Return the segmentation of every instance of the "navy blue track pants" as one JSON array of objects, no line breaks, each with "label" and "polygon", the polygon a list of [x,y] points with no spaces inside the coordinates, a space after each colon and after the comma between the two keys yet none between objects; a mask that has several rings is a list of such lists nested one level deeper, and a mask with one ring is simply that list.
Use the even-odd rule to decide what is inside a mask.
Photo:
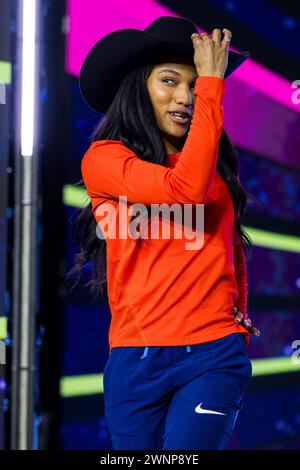
[{"label": "navy blue track pants", "polygon": [[200,450],[225,449],[234,427],[238,414],[243,404],[243,395],[251,379],[252,368],[243,334],[233,333],[220,339],[200,344],[179,346],[113,347],[104,370],[104,398],[105,412],[113,449],[132,450],[174,450],[181,449]]}]

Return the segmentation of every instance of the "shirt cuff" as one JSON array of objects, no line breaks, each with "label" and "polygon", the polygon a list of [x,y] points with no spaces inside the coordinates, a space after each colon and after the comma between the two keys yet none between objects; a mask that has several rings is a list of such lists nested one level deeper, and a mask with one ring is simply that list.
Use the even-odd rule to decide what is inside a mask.
[{"label": "shirt cuff", "polygon": [[203,96],[213,98],[222,102],[225,94],[225,80],[219,77],[209,76],[199,76],[196,80],[194,90],[195,95]]}]

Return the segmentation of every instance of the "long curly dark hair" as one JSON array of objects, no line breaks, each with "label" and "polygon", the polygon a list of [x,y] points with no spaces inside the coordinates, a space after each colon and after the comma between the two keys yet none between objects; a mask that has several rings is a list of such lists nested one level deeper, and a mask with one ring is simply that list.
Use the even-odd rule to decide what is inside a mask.
[{"label": "long curly dark hair", "polygon": [[[152,71],[153,63],[149,65],[135,69],[124,78],[106,114],[101,119],[91,134],[90,141],[105,140],[120,140],[140,158],[146,161],[162,165],[167,161],[167,152],[158,127],[156,123],[154,113],[146,85],[146,81]],[[80,212],[72,227],[72,238],[81,250],[75,257],[75,263],[73,267],[67,274],[67,278],[75,275],[76,280],[71,289],[72,291],[80,279],[83,268],[90,263],[91,267],[91,276],[85,286],[89,288],[89,293],[97,296],[100,292],[103,296],[103,287],[107,280],[106,275],[106,240],[98,237],[96,233],[97,223],[93,214],[90,201]],[[237,153],[224,129],[220,136],[217,169],[227,185],[233,201],[235,220],[235,227],[247,255],[251,252],[252,245],[251,237],[241,228],[242,219],[247,205],[247,198],[257,199],[247,192],[239,180]],[[85,187],[82,178],[75,186]]]}]

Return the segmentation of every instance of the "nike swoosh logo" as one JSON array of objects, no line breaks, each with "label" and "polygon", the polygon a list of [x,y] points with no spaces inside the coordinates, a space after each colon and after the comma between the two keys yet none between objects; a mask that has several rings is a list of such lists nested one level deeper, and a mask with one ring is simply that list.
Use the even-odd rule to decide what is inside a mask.
[{"label": "nike swoosh logo", "polygon": [[224,413],[218,412],[211,410],[207,409],[203,409],[201,405],[202,405],[202,401],[200,404],[196,406],[195,411],[200,414],[212,414],[223,415],[227,415]]}]

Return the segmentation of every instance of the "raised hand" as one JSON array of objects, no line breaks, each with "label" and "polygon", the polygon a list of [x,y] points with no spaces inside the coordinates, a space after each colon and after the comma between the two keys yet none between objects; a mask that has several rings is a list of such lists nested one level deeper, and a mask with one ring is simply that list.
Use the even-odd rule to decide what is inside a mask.
[{"label": "raised hand", "polygon": [[198,76],[214,76],[224,78],[228,62],[229,45],[232,35],[230,31],[224,28],[223,30],[224,34],[223,40],[221,40],[221,29],[215,28],[212,32],[211,36],[207,33],[193,33],[191,36],[194,48],[194,61]]}]

